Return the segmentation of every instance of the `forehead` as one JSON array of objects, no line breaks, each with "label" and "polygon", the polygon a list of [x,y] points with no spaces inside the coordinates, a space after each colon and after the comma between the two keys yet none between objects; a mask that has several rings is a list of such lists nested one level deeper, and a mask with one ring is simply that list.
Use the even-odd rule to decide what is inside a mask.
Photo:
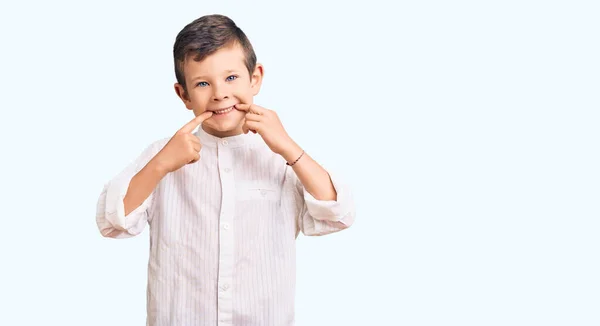
[{"label": "forehead", "polygon": [[245,59],[243,49],[238,45],[233,45],[231,46],[224,47],[209,55],[199,62],[194,60],[192,55],[188,56],[185,61],[184,66],[185,76],[192,78],[201,75],[206,76],[215,75],[219,75],[226,71],[233,70],[245,70]]}]

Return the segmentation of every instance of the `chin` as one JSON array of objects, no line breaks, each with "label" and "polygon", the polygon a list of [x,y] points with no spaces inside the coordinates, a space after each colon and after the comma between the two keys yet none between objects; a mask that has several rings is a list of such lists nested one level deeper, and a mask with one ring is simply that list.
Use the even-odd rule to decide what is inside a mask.
[{"label": "chin", "polygon": [[241,127],[243,120],[243,116],[239,117],[232,116],[222,120],[214,120],[210,117],[205,123],[205,124],[209,132],[212,131],[217,136],[223,137],[225,136],[229,136],[243,132]]}]

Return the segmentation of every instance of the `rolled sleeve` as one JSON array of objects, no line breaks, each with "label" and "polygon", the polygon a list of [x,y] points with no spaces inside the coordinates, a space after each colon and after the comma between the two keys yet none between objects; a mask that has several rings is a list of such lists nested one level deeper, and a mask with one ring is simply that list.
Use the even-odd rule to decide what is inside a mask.
[{"label": "rolled sleeve", "polygon": [[106,204],[105,215],[106,219],[115,230],[126,232],[131,235],[136,235],[142,232],[148,220],[148,209],[153,199],[153,193],[138,207],[127,215],[125,215],[125,210],[123,201],[127,193],[131,180],[137,171],[126,175],[122,175],[116,178],[109,183],[106,190]]},{"label": "rolled sleeve", "polygon": [[340,231],[349,227],[354,223],[356,213],[355,209],[353,196],[350,187],[328,171],[331,180],[337,195],[335,200],[319,200],[315,198],[298,182],[301,190],[304,203],[299,223],[302,232],[306,235],[324,235]]},{"label": "rolled sleeve", "polygon": [[139,157],[105,185],[99,197],[97,205],[96,221],[100,232],[103,236],[113,238],[126,238],[140,234],[145,228],[150,216],[150,208],[152,204],[154,196],[154,192],[138,207],[130,213],[126,215],[123,201],[129,188],[130,183],[133,178],[150,160],[161,146],[156,143],[148,147]]}]

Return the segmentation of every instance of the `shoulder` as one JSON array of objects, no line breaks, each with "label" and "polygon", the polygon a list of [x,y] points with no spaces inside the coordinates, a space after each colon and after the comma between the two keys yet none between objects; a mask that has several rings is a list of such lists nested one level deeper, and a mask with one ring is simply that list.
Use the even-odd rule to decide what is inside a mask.
[{"label": "shoulder", "polygon": [[143,149],[139,157],[143,159],[143,160],[147,160],[151,158],[157,154],[168,142],[170,139],[170,137],[163,137],[165,138],[158,139],[151,142]]},{"label": "shoulder", "polygon": [[157,152],[161,150],[169,141],[172,138],[170,137],[166,137],[156,140],[149,145],[149,148],[153,148],[151,149]]}]

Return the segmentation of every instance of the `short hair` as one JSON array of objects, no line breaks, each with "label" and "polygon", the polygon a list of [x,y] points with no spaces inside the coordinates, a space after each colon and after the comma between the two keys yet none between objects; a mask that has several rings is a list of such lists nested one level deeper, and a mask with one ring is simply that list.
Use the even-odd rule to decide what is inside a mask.
[{"label": "short hair", "polygon": [[251,43],[243,31],[237,26],[233,20],[226,16],[217,14],[203,16],[186,25],[177,35],[173,49],[175,72],[177,82],[182,85],[185,90],[187,90],[183,68],[185,62],[188,57],[192,57],[196,61],[200,61],[222,48],[238,44],[243,50],[245,57],[245,65],[251,77],[256,66],[257,58]]}]

